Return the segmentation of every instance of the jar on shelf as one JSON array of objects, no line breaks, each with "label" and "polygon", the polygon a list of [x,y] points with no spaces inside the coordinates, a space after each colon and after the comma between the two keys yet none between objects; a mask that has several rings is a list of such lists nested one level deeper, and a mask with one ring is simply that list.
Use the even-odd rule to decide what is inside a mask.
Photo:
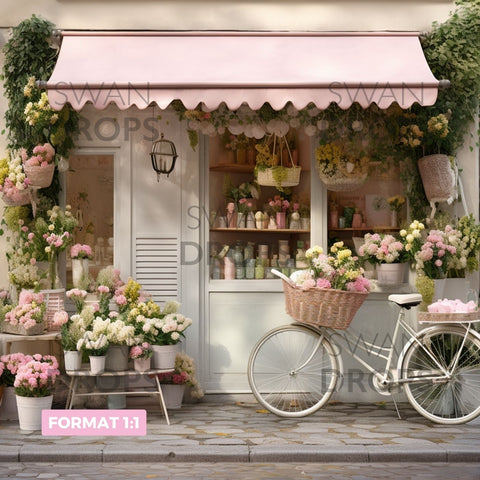
[{"label": "jar on shelf", "polygon": [[298,269],[303,269],[308,268],[308,263],[306,259],[304,246],[304,242],[302,241],[297,241],[297,249],[295,259],[295,268]]}]

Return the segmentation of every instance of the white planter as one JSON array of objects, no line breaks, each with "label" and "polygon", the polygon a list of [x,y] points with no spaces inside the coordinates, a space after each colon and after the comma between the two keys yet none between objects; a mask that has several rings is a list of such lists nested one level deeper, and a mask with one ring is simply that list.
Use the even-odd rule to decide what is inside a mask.
[{"label": "white planter", "polygon": [[21,430],[41,430],[42,420],[42,410],[47,410],[51,409],[53,399],[53,395],[42,397],[25,397],[16,395],[16,400],[18,412],[19,425]]},{"label": "white planter", "polygon": [[139,359],[134,359],[134,370],[138,372],[144,372],[150,369],[151,367],[151,362],[152,358],[137,358]]},{"label": "white planter", "polygon": [[182,405],[182,401],[185,389],[185,385],[167,384],[162,384],[161,388],[165,403],[167,409],[180,409]]},{"label": "white planter", "polygon": [[100,374],[104,372],[105,370],[105,356],[91,356],[89,357],[90,363],[90,370],[92,375]]},{"label": "white planter", "polygon": [[445,284],[443,294],[443,298],[445,298],[453,300],[458,299],[463,302],[467,302],[467,294],[470,287],[470,282],[468,282],[466,278],[445,278]]},{"label": "white planter", "polygon": [[153,367],[157,369],[173,369],[175,365],[175,359],[177,354],[180,350],[180,344],[176,344],[172,345],[153,345]]},{"label": "white planter", "polygon": [[107,350],[105,362],[105,369],[108,371],[124,371],[128,370],[128,366],[129,356],[128,358],[129,347],[125,345],[110,345]]},{"label": "white planter", "polygon": [[83,278],[87,278],[89,273],[89,259],[85,258],[86,259],[72,259],[72,280],[74,287],[78,288]]},{"label": "white planter", "polygon": [[82,356],[82,352],[78,351],[64,351],[64,358],[65,370],[68,371],[80,370],[81,368]]},{"label": "white planter", "polygon": [[434,295],[433,293],[432,303],[433,303],[444,298],[444,294],[445,286],[446,279],[434,279]]},{"label": "white planter", "polygon": [[0,405],[0,420],[18,420],[18,413],[16,401],[16,396],[14,391],[14,387],[9,386],[4,388],[3,396]]},{"label": "white planter", "polygon": [[381,285],[388,285],[401,284],[404,282],[406,263],[383,263],[377,265],[376,270],[377,271],[378,283]]}]

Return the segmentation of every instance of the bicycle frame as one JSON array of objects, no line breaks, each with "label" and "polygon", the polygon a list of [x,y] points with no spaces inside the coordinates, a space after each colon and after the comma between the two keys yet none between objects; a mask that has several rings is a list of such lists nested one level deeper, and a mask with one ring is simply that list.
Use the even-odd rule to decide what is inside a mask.
[{"label": "bicycle frame", "polygon": [[[404,383],[410,383],[431,380],[437,382],[449,379],[457,363],[469,332],[478,333],[471,328],[470,321],[466,324],[460,323],[454,325],[464,327],[465,331],[462,343],[452,364],[446,369],[420,340],[425,333],[436,330],[439,326],[431,326],[416,332],[405,320],[405,308],[400,308],[391,340],[391,344],[387,347],[364,341],[358,342],[359,337],[347,330],[340,331],[325,327],[316,327],[321,334],[317,348],[324,336],[328,338],[334,348],[339,349],[337,344],[331,337],[339,337],[347,346],[350,342],[356,345],[362,350],[377,357],[385,360],[385,365],[382,371],[377,369],[349,348],[345,348],[348,354],[375,376],[381,386],[385,388],[392,386],[400,386]],[[406,352],[413,342],[416,342],[434,363],[439,370],[439,374],[431,375],[424,375],[417,377],[402,378],[401,366]],[[398,356],[397,370],[398,374],[396,379],[392,366],[394,358],[395,346],[401,327],[410,337],[403,347],[401,352]],[[337,356],[341,359],[341,354],[338,350]],[[315,348],[310,358],[315,354]]]}]

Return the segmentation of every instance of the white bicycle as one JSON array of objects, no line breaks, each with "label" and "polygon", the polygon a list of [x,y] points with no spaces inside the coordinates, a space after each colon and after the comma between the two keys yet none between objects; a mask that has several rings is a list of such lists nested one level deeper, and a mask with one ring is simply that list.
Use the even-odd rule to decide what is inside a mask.
[{"label": "white bicycle", "polygon": [[[341,331],[326,327],[298,322],[276,328],[266,333],[257,343],[251,353],[248,364],[248,379],[252,392],[261,405],[273,413],[283,417],[301,417],[314,413],[326,404],[335,390],[343,373],[343,363],[338,342],[359,347],[371,354],[385,360],[382,370],[375,368],[350,348],[343,348],[341,352],[347,352],[373,374],[373,384],[376,390],[384,395],[391,395],[393,391],[403,388],[411,405],[422,415],[432,421],[443,424],[460,424],[468,422],[480,415],[480,336],[473,328],[472,324],[479,320],[467,314],[450,315],[447,323],[436,322],[417,332],[406,322],[405,311],[421,303],[421,294],[398,294],[387,297],[400,308],[391,339],[391,345],[385,346],[358,340],[357,336],[346,330]],[[395,346],[401,329],[406,332],[408,338],[398,356],[396,369],[394,363]],[[277,272],[282,278],[285,289],[294,288],[288,278]]]}]

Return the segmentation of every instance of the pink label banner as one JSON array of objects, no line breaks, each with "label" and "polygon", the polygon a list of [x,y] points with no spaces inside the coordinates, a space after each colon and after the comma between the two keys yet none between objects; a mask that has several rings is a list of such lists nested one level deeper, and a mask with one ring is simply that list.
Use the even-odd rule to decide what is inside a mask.
[{"label": "pink label banner", "polygon": [[42,436],[143,436],[147,434],[146,419],[146,410],[42,410]]}]

